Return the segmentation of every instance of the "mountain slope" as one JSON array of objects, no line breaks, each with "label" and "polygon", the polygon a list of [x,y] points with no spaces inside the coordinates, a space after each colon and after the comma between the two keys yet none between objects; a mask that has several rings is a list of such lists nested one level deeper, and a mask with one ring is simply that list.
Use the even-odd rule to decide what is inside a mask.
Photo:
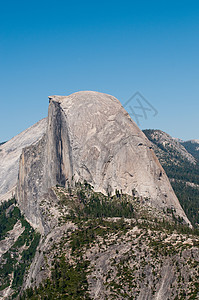
[{"label": "mountain slope", "polygon": [[168,176],[176,194],[180,202],[188,217],[191,221],[194,226],[198,226],[196,225],[199,224],[199,164],[195,158],[177,141],[167,134],[159,130],[144,130],[145,134],[152,143],[152,146],[155,152],[166,172]]},{"label": "mountain slope", "polygon": [[25,291],[21,299],[38,299],[38,297],[49,299],[105,299],[146,299],[150,300],[159,299],[193,299],[198,297],[199,251],[199,240],[197,235],[187,227],[182,227],[171,211],[164,211],[149,207],[140,197],[125,195],[118,191],[112,198],[96,192],[86,181],[83,185],[77,182],[75,188],[69,187],[68,189],[58,186],[52,189],[54,197],[41,203],[43,214],[51,228],[48,234],[42,238],[33,262],[25,279],[23,287]]},{"label": "mountain slope", "polygon": [[109,197],[95,191],[86,181],[82,183],[77,183],[73,189],[70,185],[67,189],[61,186],[53,187],[51,191],[41,203],[41,210],[47,229],[46,234],[40,237],[22,217],[14,199],[0,206],[0,212],[1,222],[4,226],[4,232],[1,237],[0,246],[1,255],[0,260],[0,278],[1,286],[0,295],[4,299],[10,297],[15,300],[19,294],[21,299],[109,299],[146,299],[150,300],[159,299],[197,299],[198,295],[199,257],[199,233],[181,225],[182,220],[175,217],[174,211],[170,210],[163,211],[151,207],[139,197],[127,195],[117,191],[115,196]]}]

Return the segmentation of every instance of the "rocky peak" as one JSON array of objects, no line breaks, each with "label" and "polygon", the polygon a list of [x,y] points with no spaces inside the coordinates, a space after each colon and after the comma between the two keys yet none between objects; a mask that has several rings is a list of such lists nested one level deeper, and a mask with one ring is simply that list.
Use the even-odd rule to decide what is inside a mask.
[{"label": "rocky peak", "polygon": [[95,191],[107,194],[114,194],[116,189],[128,194],[132,194],[132,190],[151,206],[161,208],[171,208],[189,224],[189,221],[184,213],[164,171],[151,148],[151,144],[143,133],[137,126],[116,98],[110,95],[96,92],[85,91],[66,96],[49,96],[49,102],[47,133],[38,143],[23,150],[20,162],[17,195],[21,208],[33,226],[40,226],[42,221],[40,215],[39,202],[48,189],[57,184],[64,186],[72,185],[76,182],[81,182],[85,180],[93,186]]}]

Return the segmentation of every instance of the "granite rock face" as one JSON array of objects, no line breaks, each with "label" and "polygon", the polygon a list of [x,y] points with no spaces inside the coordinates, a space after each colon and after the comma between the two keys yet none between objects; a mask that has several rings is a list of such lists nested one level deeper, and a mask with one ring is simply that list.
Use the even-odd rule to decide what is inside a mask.
[{"label": "granite rock face", "polygon": [[4,144],[0,145],[0,201],[6,200],[14,194],[17,182],[19,167],[19,159],[22,152],[22,149],[30,145],[33,145],[39,141],[46,131],[47,119],[43,119],[38,122],[32,126],[16,136]]},{"label": "granite rock face", "polygon": [[65,186],[71,185],[75,182],[85,180],[93,186],[96,191],[106,194],[114,194],[116,189],[120,190],[124,193],[132,194],[132,189],[151,206],[161,208],[173,208],[180,217],[189,222],[174,193],[167,177],[152,149],[150,143],[144,134],[133,121],[117,99],[109,95],[96,92],[85,91],[75,93],[69,96],[49,96],[49,105],[47,130],[46,135],[35,144],[24,149],[21,156],[17,189],[17,195],[21,208],[32,225],[39,228],[42,222],[39,211],[39,203],[43,194],[48,192],[49,188],[58,184]]}]

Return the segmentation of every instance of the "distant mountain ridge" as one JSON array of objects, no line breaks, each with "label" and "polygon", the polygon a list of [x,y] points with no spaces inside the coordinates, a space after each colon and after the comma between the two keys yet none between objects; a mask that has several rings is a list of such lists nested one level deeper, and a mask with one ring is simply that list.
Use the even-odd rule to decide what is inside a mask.
[{"label": "distant mountain ridge", "polygon": [[[188,151],[186,149],[182,144],[181,140],[172,137],[168,134],[160,130],[154,130],[148,129],[150,130],[143,130],[143,131],[149,139],[155,145],[165,153],[163,154],[167,156],[167,160],[170,156],[171,160],[172,158],[171,163],[174,164],[179,163],[179,159],[185,159],[189,162],[193,164],[196,164],[196,160],[192,154]],[[162,159],[162,156],[158,155],[160,160]]]},{"label": "distant mountain ridge", "polygon": [[181,143],[189,153],[199,161],[199,140],[191,140],[182,142]]}]

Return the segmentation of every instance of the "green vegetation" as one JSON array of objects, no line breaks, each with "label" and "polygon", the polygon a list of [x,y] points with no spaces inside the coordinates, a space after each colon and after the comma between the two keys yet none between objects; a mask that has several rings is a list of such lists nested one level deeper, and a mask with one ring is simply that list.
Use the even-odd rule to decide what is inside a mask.
[{"label": "green vegetation", "polygon": [[[14,198],[4,203],[0,206],[0,218],[2,223],[0,224],[1,232],[1,238],[6,237],[7,232],[13,228],[17,221],[20,221],[22,226],[24,229],[23,233],[20,235],[16,241],[7,252],[3,254],[0,267],[0,272],[1,290],[10,285],[10,284],[15,291],[15,295],[17,295],[23,282],[23,278],[26,270],[31,263],[36,251],[40,238],[40,234],[34,231],[34,230],[21,214],[19,208],[15,206],[16,201]],[[13,272],[13,280],[11,275]]]},{"label": "green vegetation", "polygon": [[[116,231],[122,230],[125,223],[122,218],[127,218],[132,220],[133,227],[135,224],[143,228],[151,228],[154,230],[158,230],[167,229],[170,233],[175,230],[180,233],[190,233],[198,235],[198,229],[191,230],[188,226],[183,225],[183,219],[175,215],[175,210],[169,209],[161,213],[161,217],[155,217],[155,208],[151,213],[147,205],[140,205],[140,198],[120,193],[116,190],[116,195],[112,196],[106,196],[100,193],[94,192],[88,183],[81,184],[76,182],[76,186],[73,190],[70,186],[68,192],[62,187],[57,187],[55,191],[60,199],[60,205],[69,207],[70,213],[62,217],[61,225],[68,220],[72,220],[82,231],[78,233],[80,241],[76,243],[81,246],[88,241],[95,239],[99,231],[102,236],[111,231],[109,229],[111,222],[106,220],[106,218],[120,218],[118,222],[113,222]],[[103,225],[104,227],[104,233],[103,230]]]},{"label": "green vegetation", "polygon": [[199,150],[197,150],[199,146],[199,144],[194,142],[188,141],[187,142],[183,142],[181,143],[186,149],[189,153],[191,153],[199,162]]},{"label": "green vegetation", "polygon": [[[117,191],[115,196],[111,197],[93,191],[92,187],[87,184],[76,183],[76,188],[57,186],[54,190],[58,197],[58,209],[64,213],[60,225],[73,222],[76,226],[66,232],[54,241],[44,254],[44,263],[41,267],[50,274],[49,278],[44,280],[38,287],[34,286],[26,290],[20,299],[89,299],[87,277],[92,276],[93,285],[103,274],[103,281],[106,291],[110,291],[106,299],[118,299],[118,295],[124,299],[136,299],[144,285],[146,286],[149,276],[152,286],[151,295],[156,293],[161,275],[162,264],[171,260],[171,265],[175,265],[175,271],[179,285],[183,282],[184,278],[180,272],[180,267],[183,271],[183,266],[178,257],[186,264],[186,260],[181,254],[185,248],[189,252],[190,244],[182,243],[189,237],[199,233],[183,225],[180,219],[176,218],[175,212],[171,209],[161,213],[161,218],[156,217],[156,211],[141,203],[140,199],[134,196],[128,196]],[[195,292],[196,276],[191,273],[191,282],[189,286],[193,286],[193,295]],[[196,268],[194,258],[190,263],[190,268]],[[105,255],[105,262],[100,263],[101,255]],[[169,237],[175,236],[175,242]],[[195,244],[197,248],[197,239],[195,235]],[[180,296],[182,289],[178,286]],[[121,217],[122,213],[127,218]]]},{"label": "green vegetation", "polygon": [[112,198],[114,199],[104,198],[100,199],[98,195],[96,193],[91,196],[90,202],[86,203],[85,201],[84,207],[82,211],[79,211],[79,214],[83,216],[87,216],[88,218],[111,217],[123,217],[130,218],[134,216],[132,203],[129,202],[124,199],[120,201],[116,201],[116,199]]},{"label": "green vegetation", "polygon": [[193,225],[199,224],[199,189],[188,186],[183,183],[185,182],[179,182],[177,181],[172,183],[173,188],[177,196],[180,200],[180,202],[187,215],[187,216],[191,221]]},{"label": "green vegetation", "polygon": [[0,240],[2,240],[5,236],[8,231],[11,230],[16,223],[17,221],[20,217],[20,212],[18,208],[12,205],[16,203],[16,202],[15,198],[12,198],[11,200],[3,202],[0,207]]},{"label": "green vegetation", "polygon": [[81,256],[82,252],[83,247],[89,248],[92,243],[96,241],[98,237],[102,237],[105,238],[111,233],[126,233],[130,226],[125,222],[123,218],[120,219],[114,222],[115,221],[108,221],[101,218],[97,218],[99,219],[94,219],[87,221],[79,222],[78,225],[79,228],[74,232],[71,235],[71,240],[70,244],[71,244],[72,253],[76,252],[75,253],[75,254]]},{"label": "green vegetation", "polygon": [[30,245],[27,249],[22,252],[22,256],[20,262],[14,269],[14,276],[12,284],[12,288],[18,288],[22,285],[23,281],[23,277],[27,266],[29,266],[33,259],[36,251],[36,249],[39,243],[40,238],[40,234],[38,233],[34,233],[32,239],[29,238],[29,240],[27,239],[26,245],[30,243]]},{"label": "green vegetation", "polygon": [[[106,196],[100,193],[96,193],[88,183],[82,183],[76,183],[74,188],[70,187],[66,188],[58,186],[54,190],[58,197],[57,208],[62,214],[61,225],[71,220],[77,226],[65,232],[55,241],[51,240],[52,244],[43,252],[44,260],[41,270],[51,275],[36,288],[33,282],[33,287],[28,289],[21,295],[19,299],[89,299],[87,278],[93,271],[95,267],[88,259],[93,259],[92,263],[105,251],[109,251],[112,246],[110,262],[111,268],[104,277],[106,288],[110,290],[112,296],[115,300],[119,295],[124,298],[137,297],[141,288],[141,284],[147,277],[149,271],[153,279],[153,287],[152,294],[155,294],[160,271],[159,260],[173,258],[176,262],[176,271],[181,267],[176,259],[176,255],[180,255],[184,249],[189,249],[190,245],[181,243],[174,246],[171,240],[165,241],[166,237],[173,234],[180,236],[184,235],[195,237],[194,247],[198,247],[198,231],[182,225],[182,220],[176,217],[174,210],[168,209],[164,212],[153,210],[146,204],[144,199],[139,199],[132,191],[132,196],[123,194],[117,190],[114,196]],[[18,219],[21,223],[24,231],[6,253],[2,257],[2,263],[0,270],[1,289],[11,286],[14,291],[12,298],[18,297],[26,273],[33,259],[40,240],[40,236],[23,217],[17,207],[14,198],[0,207],[3,222],[2,231],[5,237],[8,229],[13,227]],[[196,293],[195,288],[195,275],[191,277],[192,294]],[[190,268],[196,268],[196,260],[192,259],[190,263]],[[182,274],[178,271],[179,284],[183,279]],[[119,251],[126,244],[126,252]],[[98,272],[101,272],[101,265],[97,264]],[[128,243],[132,243],[129,249]]]},{"label": "green vegetation", "polygon": [[96,218],[119,217],[131,218],[135,216],[133,204],[131,196],[130,198],[126,195],[124,195],[118,191],[116,191],[116,195],[111,197],[103,195],[104,194],[94,192],[91,186],[86,182],[83,184],[77,182],[74,190],[70,186],[66,194],[64,187],[57,186],[55,191],[57,195],[60,200],[59,203],[60,207],[65,207],[67,206],[71,208],[70,214],[64,217],[66,219],[70,219],[74,220],[76,218],[86,219],[91,218],[91,219]]},{"label": "green vegetation", "polygon": [[32,288],[27,289],[25,293],[20,297],[20,300],[27,299],[33,300],[38,299],[68,299],[72,300],[85,299],[90,299],[87,294],[88,286],[86,275],[86,269],[88,265],[88,262],[77,262],[76,265],[71,265],[65,258],[63,254],[62,256],[54,260],[53,265],[51,272],[51,278],[46,280],[43,284],[33,290]]},{"label": "green vegetation", "polygon": [[190,166],[188,168],[186,164],[181,163],[181,166],[174,166],[171,168],[166,166],[168,165],[163,165],[163,166],[167,174],[170,179],[174,179],[176,180],[171,180],[171,184],[187,216],[191,222],[193,226],[198,226],[199,222],[199,188],[192,187],[186,184],[186,182],[190,182],[199,185],[199,168]]},{"label": "green vegetation", "polygon": [[[163,144],[153,138],[154,130],[144,130],[145,134],[148,138],[157,148],[155,148],[155,152],[167,174],[171,182],[171,184],[187,216],[191,222],[194,227],[198,227],[199,221],[199,187],[190,186],[189,183],[199,185],[199,162],[195,165],[192,164],[187,160],[178,152],[171,147],[167,145],[164,146]],[[186,147],[189,152],[190,148]]]}]

